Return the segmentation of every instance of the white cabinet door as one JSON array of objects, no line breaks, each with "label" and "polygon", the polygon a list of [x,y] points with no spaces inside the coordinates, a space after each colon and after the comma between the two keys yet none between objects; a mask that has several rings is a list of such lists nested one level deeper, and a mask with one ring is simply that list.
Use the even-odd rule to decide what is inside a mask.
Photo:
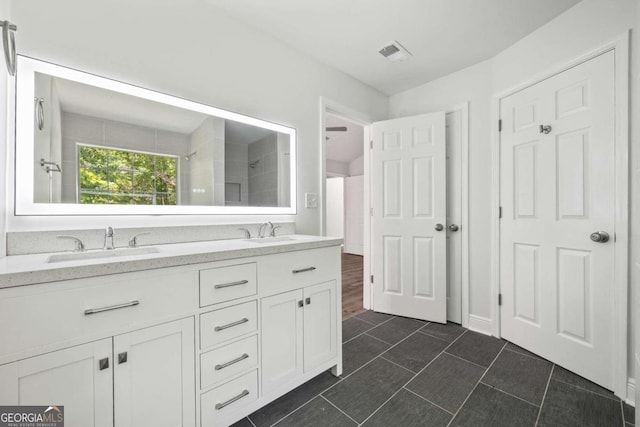
[{"label": "white cabinet door", "polygon": [[[110,338],[50,353],[8,364],[0,367],[0,401],[4,405],[64,405],[65,425],[76,426],[113,427],[113,385],[112,340]],[[108,366],[100,366],[100,360],[108,360]]]},{"label": "white cabinet door", "polygon": [[336,282],[332,281],[309,287],[304,289],[304,368],[305,372],[317,367],[321,363],[331,359],[336,356]]},{"label": "white cabinet door", "polygon": [[263,394],[269,394],[281,385],[293,380],[303,373],[303,290],[296,290],[262,299],[261,304],[262,338],[262,386]]},{"label": "white cabinet door", "polygon": [[[503,337],[607,388],[613,388],[613,363],[615,306],[612,285],[614,281],[615,169],[615,109],[614,52],[608,52],[510,96],[501,102],[501,116],[504,125],[500,138],[501,162],[501,204],[504,212],[500,227],[501,243],[501,290],[503,297],[501,324]],[[610,241],[592,242],[591,233],[608,232]]]},{"label": "white cabinet door", "polygon": [[114,379],[115,427],[134,426],[174,427],[195,425],[195,373],[194,322],[193,318],[187,318],[114,337]]},{"label": "white cabinet door", "polygon": [[377,311],[438,322],[446,324],[447,300],[446,225],[446,173],[445,114],[440,112],[373,123],[372,174],[371,198],[373,207],[371,248],[374,278],[373,291],[373,309]]}]

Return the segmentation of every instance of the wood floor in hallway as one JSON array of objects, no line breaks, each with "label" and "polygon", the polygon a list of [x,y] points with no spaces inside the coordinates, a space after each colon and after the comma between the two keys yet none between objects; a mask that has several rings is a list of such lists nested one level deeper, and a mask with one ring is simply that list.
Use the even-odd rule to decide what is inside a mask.
[{"label": "wood floor in hallway", "polygon": [[344,253],[342,255],[342,319],[344,320],[365,311],[363,307],[363,256]]}]

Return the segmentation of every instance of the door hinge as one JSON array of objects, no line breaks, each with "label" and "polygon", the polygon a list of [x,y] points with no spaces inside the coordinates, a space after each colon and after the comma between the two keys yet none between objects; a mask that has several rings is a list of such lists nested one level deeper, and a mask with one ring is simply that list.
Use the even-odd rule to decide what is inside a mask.
[{"label": "door hinge", "polygon": [[373,208],[370,208],[370,216],[373,216]]},{"label": "door hinge", "polygon": [[370,140],[370,149],[373,149],[373,140]]},{"label": "door hinge", "polygon": [[374,283],[374,275],[371,275],[370,278],[370,282],[373,283]]},{"label": "door hinge", "polygon": [[499,293],[498,298],[498,305],[501,306],[502,304],[502,295],[503,294]]},{"label": "door hinge", "polygon": [[502,130],[502,121],[500,118],[498,121],[498,131],[501,132]]},{"label": "door hinge", "polygon": [[499,206],[499,219],[503,218],[502,217],[502,206]]}]

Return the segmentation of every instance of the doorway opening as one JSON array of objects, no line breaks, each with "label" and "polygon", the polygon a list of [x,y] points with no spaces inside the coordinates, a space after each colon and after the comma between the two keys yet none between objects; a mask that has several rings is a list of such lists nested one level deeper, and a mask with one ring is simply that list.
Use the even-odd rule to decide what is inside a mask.
[{"label": "doorway opening", "polygon": [[326,222],[325,235],[344,239],[342,250],[342,312],[343,320],[365,311],[363,299],[365,217],[364,196],[364,136],[365,128],[362,124],[354,122],[339,114],[327,111],[324,118],[325,158],[325,216]]}]

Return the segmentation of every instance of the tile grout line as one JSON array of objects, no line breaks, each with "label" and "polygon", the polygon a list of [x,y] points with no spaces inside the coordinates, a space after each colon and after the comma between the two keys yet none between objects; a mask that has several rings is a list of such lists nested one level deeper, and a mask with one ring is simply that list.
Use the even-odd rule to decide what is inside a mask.
[{"label": "tile grout line", "polygon": [[455,414],[447,425],[447,427],[451,425],[451,424],[460,412],[461,410],[467,402],[470,397],[476,389],[491,368],[495,362],[503,352],[508,342],[505,342],[503,346],[493,360],[490,365],[486,369],[482,376],[479,379],[474,387],[465,399],[458,409]]},{"label": "tile grout line", "polygon": [[[505,351],[509,351],[509,352],[528,357],[536,360],[545,361],[549,363],[553,363],[539,356],[532,356],[528,354],[525,354],[521,352],[507,348],[505,348]],[[507,343],[510,343],[510,341],[507,341]]]},{"label": "tile grout line", "polygon": [[[381,323],[376,325],[366,321],[362,320],[362,321],[371,325],[372,325],[372,327],[343,342],[342,341],[342,345],[343,345],[357,338],[378,327],[390,321],[397,317],[393,317],[389,319],[388,319]],[[360,320],[362,319],[357,319]]]},{"label": "tile grout line", "polygon": [[471,364],[480,368],[484,370],[488,369],[488,367],[483,366],[476,363],[468,360],[460,356],[449,353],[445,351],[445,354],[449,356],[451,356],[457,359]]},{"label": "tile grout line", "polygon": [[250,423],[253,427],[257,427],[253,421],[251,420],[249,416],[245,417],[248,419]]},{"label": "tile grout line", "polygon": [[[399,341],[395,344],[391,344],[375,337],[367,334],[367,336],[380,342],[391,346],[374,357],[369,361],[364,364],[357,369],[352,372],[348,375],[342,378],[341,380],[344,380],[348,378],[352,375],[359,371],[366,366],[370,364],[374,361],[384,353],[390,350],[418,332],[417,330],[408,335],[408,336]],[[334,386],[338,384],[337,382],[327,389],[322,392],[323,393]]]},{"label": "tile grout line", "polygon": [[[421,373],[427,368],[439,357],[452,345],[459,339],[466,334],[466,330],[447,346],[417,373],[412,377],[391,396],[386,400],[364,420],[362,424],[363,424],[376,414],[382,407],[392,399],[403,389]],[[415,331],[414,334],[419,332]],[[381,356],[381,355],[375,358],[381,357]]]},{"label": "tile grout line", "polygon": [[428,337],[437,339],[446,343],[448,343],[450,342],[446,340],[437,336],[430,334],[427,332],[422,330],[422,328],[417,331],[424,335],[428,336]]},{"label": "tile grout line", "polygon": [[[313,397],[309,399],[282,417],[278,419],[273,423],[268,425],[271,427],[274,426],[290,415],[297,411],[309,403],[317,397],[320,397],[322,393],[323,393],[344,380],[344,378],[336,377],[340,379],[335,383],[319,392],[319,393],[313,395]],[[250,419],[250,416],[247,416],[254,425],[255,427],[255,423]]]},{"label": "tile grout line", "polygon": [[490,384],[480,381],[480,384],[484,385],[497,391],[503,394],[507,395],[537,408],[540,408],[541,406],[522,398],[518,396],[508,392]]},{"label": "tile grout line", "polygon": [[620,406],[622,418],[622,427],[626,427],[626,423],[624,413],[624,406],[622,401],[620,398]]},{"label": "tile grout line", "polygon": [[384,357],[383,356],[384,353],[380,355],[376,357],[378,357],[401,368],[414,375],[417,373],[395,362]]},{"label": "tile grout line", "polygon": [[540,407],[536,421],[534,427],[537,427],[542,411],[543,406],[546,399],[547,393],[553,373],[555,369],[555,364],[552,364],[552,368],[549,375],[545,389]]},{"label": "tile grout line", "polygon": [[618,400],[622,401],[621,399],[614,395],[612,396],[614,397],[607,396],[602,394],[588,389],[578,385],[574,384],[555,378],[553,380],[582,390],[600,397],[615,401],[619,401]]},{"label": "tile grout line", "polygon": [[454,415],[452,412],[440,406],[420,395],[404,387],[402,389],[416,396],[434,406],[448,413],[452,416]]},{"label": "tile grout line", "polygon": [[[366,366],[370,364],[381,356],[381,354],[400,344],[418,331],[416,330],[403,339],[397,343],[384,350],[380,355],[378,355],[348,375],[344,377],[337,377],[340,379],[335,383],[323,390],[301,405],[297,407],[289,413],[276,421],[275,423],[271,424],[271,426],[274,426],[283,420],[309,403],[317,397],[321,397],[331,403],[328,399],[321,395],[326,392],[338,384],[342,382]],[[390,344],[386,342],[372,336],[370,337],[386,344]],[[388,319],[385,323],[393,319]],[[335,405],[332,403],[333,407]]]},{"label": "tile grout line", "polygon": [[357,421],[347,414],[342,410],[322,395],[318,395],[318,397],[319,397],[327,402],[332,406],[337,409],[337,410],[348,418],[352,421],[357,425],[359,425],[359,423]]}]

